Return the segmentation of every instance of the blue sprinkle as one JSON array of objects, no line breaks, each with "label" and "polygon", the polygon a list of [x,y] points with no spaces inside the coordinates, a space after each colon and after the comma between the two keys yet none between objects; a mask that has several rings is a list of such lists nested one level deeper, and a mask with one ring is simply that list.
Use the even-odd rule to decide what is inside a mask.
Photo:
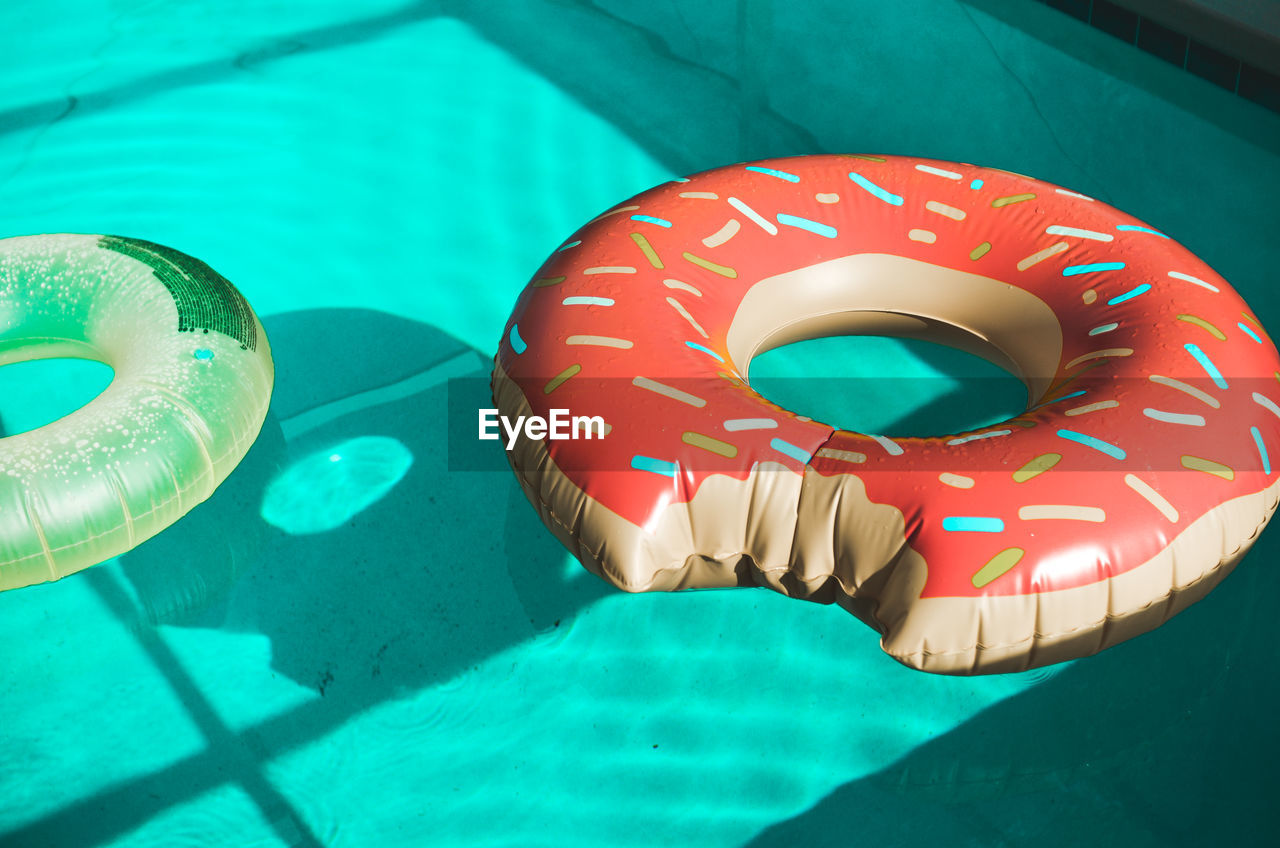
[{"label": "blue sprinkle", "polygon": [[676,464],[668,461],[640,455],[634,455],[631,460],[631,468],[673,478],[676,476],[677,470]]},{"label": "blue sprinkle", "polygon": [[798,183],[801,179],[796,175],[774,169],[756,166],[746,166],[746,170],[752,171],[768,175],[794,183]]},{"label": "blue sprinkle", "polygon": [[902,197],[891,193],[868,180],[856,172],[850,172],[848,177],[861,187],[879,199],[894,206],[901,206],[904,202]]},{"label": "blue sprinkle", "polygon": [[195,359],[204,362],[211,361],[214,357],[214,352],[208,349],[201,348],[194,351],[193,355]]},{"label": "blue sprinkle", "polygon": [[1108,305],[1116,305],[1127,301],[1147,292],[1153,287],[1148,283],[1143,283],[1123,294],[1112,298],[1108,301]]},{"label": "blue sprinkle", "polygon": [[577,246],[581,244],[581,240],[577,240],[565,244],[558,248],[557,247],[556,253],[561,252]]},{"label": "blue sprinkle", "polygon": [[773,449],[803,464],[807,464],[812,457],[812,454],[795,445],[783,440],[779,438],[773,438],[770,444]]},{"label": "blue sprinkle", "polygon": [[1252,338],[1256,343],[1262,344],[1262,339],[1248,326],[1242,322],[1238,322],[1237,326]]},{"label": "blue sprinkle", "polygon": [[1087,393],[1086,390],[1078,390],[1078,391],[1056,398],[1044,401],[1029,409],[1028,411],[1033,411],[1047,405],[1083,395]]},{"label": "blue sprinkle", "polygon": [[671,228],[672,224],[670,221],[656,217],[647,215],[638,214],[630,216],[632,220],[651,223],[667,228]]},{"label": "blue sprinkle", "polygon": [[1123,449],[1092,436],[1064,429],[1057,430],[1058,436],[1091,448],[1119,460],[1125,459],[1126,453]]},{"label": "blue sprinkle", "polygon": [[836,238],[837,230],[833,227],[818,222],[784,213],[777,213],[777,219],[779,223],[808,231],[827,238]]},{"label": "blue sprinkle", "polygon": [[943,519],[942,525],[944,530],[956,532],[979,532],[998,533],[1004,530],[1004,523],[1000,518],[994,517],[970,516],[948,516]]},{"label": "blue sprinkle", "polygon": [[1262,462],[1264,474],[1271,474],[1271,467],[1268,454],[1260,432],[1258,428],[1255,426],[1250,428]]},{"label": "blue sprinkle", "polygon": [[708,354],[717,360],[723,363],[724,359],[716,352],[700,344],[690,341],[685,341],[686,345],[693,349],[701,351]]},{"label": "blue sprinkle", "polygon": [[980,179],[974,179],[970,184],[970,188],[974,190],[980,189],[984,185],[984,181]]},{"label": "blue sprinkle", "polygon": [[516,354],[523,354],[527,349],[527,344],[520,336],[518,330],[518,325],[513,324],[509,335],[509,340],[512,348]]},{"label": "blue sprinkle", "polygon": [[1228,385],[1220,371],[1208,356],[1194,343],[1187,343],[1184,347],[1197,361],[1206,372],[1213,380],[1216,386],[1221,389],[1227,389]]},{"label": "blue sprinkle", "polygon": [[1156,235],[1169,240],[1170,237],[1158,231],[1144,227],[1132,225],[1117,225],[1116,229],[1122,231],[1128,231],[1143,232]]},{"label": "blue sprinkle", "polygon": [[1112,262],[1108,263],[1097,263],[1073,266],[1069,266],[1063,269],[1062,274],[1064,277],[1077,275],[1081,274],[1114,270],[1120,270],[1125,267],[1125,263],[1121,262]]}]

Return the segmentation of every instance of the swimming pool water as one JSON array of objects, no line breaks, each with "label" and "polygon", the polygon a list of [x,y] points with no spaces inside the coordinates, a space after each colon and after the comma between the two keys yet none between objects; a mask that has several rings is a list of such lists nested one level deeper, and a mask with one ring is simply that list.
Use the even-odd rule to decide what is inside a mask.
[{"label": "swimming pool water", "polygon": [[[1085,660],[1023,675],[951,680],[908,671],[879,652],[873,632],[841,611],[754,591],[622,596],[585,573],[544,530],[490,443],[450,444],[456,409],[489,405],[483,383],[513,300],[545,256],[585,220],[637,191],[682,173],[761,156],[830,151],[902,153],[994,165],[1067,185],[1111,202],[1172,234],[1234,282],[1268,326],[1278,326],[1280,119],[1040,5],[1009,2],[687,3],[566,2],[188,3],[62,1],[0,8],[0,235],[63,231],[121,233],[171,245],[206,261],[238,285],[263,318],[278,364],[272,413],[252,454],[209,502],[131,554],[59,582],[0,594],[0,845],[322,845],[1264,845],[1280,840],[1273,761],[1280,748],[1271,628],[1280,540],[1266,535],[1218,591],[1156,632]],[[992,400],[966,380],[965,362],[885,340],[844,341],[770,355],[757,376],[787,380],[823,364],[915,378],[911,394],[876,399],[881,424],[930,427]],[[12,429],[92,387],[67,372],[0,378],[0,420]],[[833,412],[868,421],[854,397]]]}]

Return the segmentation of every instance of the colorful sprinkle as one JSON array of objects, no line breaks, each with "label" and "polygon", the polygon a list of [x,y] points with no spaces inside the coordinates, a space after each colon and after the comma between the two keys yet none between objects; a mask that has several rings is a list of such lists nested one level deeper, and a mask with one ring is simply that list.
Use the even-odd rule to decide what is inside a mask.
[{"label": "colorful sprinkle", "polygon": [[855,172],[850,172],[848,175],[851,180],[878,199],[891,205],[898,206],[903,205],[904,201],[902,197],[892,193],[877,185],[861,175]]},{"label": "colorful sprinkle", "polygon": [[779,223],[800,229],[828,238],[835,238],[838,233],[835,228],[825,224],[785,213],[778,213],[776,217]]},{"label": "colorful sprinkle", "polygon": [[1158,375],[1150,375],[1149,380],[1185,393],[1201,401],[1212,408],[1216,409],[1220,407],[1220,403],[1217,399],[1200,389],[1178,380]]},{"label": "colorful sprinkle", "polygon": [[943,216],[958,221],[963,221],[966,217],[966,212],[957,208],[934,200],[926,201],[925,208],[927,210]]},{"label": "colorful sprinkle", "polygon": [[939,481],[945,485],[957,488],[966,489],[972,488],[975,484],[974,478],[949,472],[943,472],[939,474]]},{"label": "colorful sprinkle", "polygon": [[1253,400],[1279,418],[1280,418],[1280,407],[1274,401],[1258,392],[1252,392],[1252,398]]},{"label": "colorful sprinkle", "polygon": [[985,182],[981,179],[975,179],[971,181],[971,182],[969,187],[973,190],[978,190],[982,188]]},{"label": "colorful sprinkle", "polygon": [[1178,522],[1179,514],[1169,501],[1142,479],[1130,473],[1125,475],[1124,482],[1134,491],[1145,499],[1160,512],[1168,520],[1173,523]]},{"label": "colorful sprinkle", "polygon": [[1237,326],[1248,335],[1257,343],[1262,344],[1262,339],[1254,331],[1254,330],[1242,322],[1238,322]]},{"label": "colorful sprinkle", "polygon": [[1011,195],[998,198],[992,201],[991,206],[995,208],[999,208],[1032,199],[1037,195],[1030,193],[1021,193],[1023,194]]},{"label": "colorful sprinkle", "polygon": [[676,477],[678,468],[675,463],[668,461],[640,455],[633,455],[630,465],[634,469],[644,471],[672,478]]},{"label": "colorful sprinkle", "polygon": [[665,301],[676,310],[692,327],[697,332],[704,338],[709,338],[708,334],[698,322],[694,319],[683,305],[673,297],[668,296]]},{"label": "colorful sprinkle", "polygon": [[1106,512],[1100,508],[1074,505],[1026,505],[1019,508],[1018,517],[1023,520],[1074,520],[1100,523],[1106,521]]},{"label": "colorful sprinkle", "polygon": [[815,196],[815,200],[820,203],[827,204],[833,204],[838,202],[840,198],[837,193],[817,193]]},{"label": "colorful sprinkle", "polygon": [[1107,242],[1114,241],[1114,236],[1110,234],[1077,228],[1059,225],[1049,225],[1045,230],[1046,234],[1073,237]]},{"label": "colorful sprinkle", "polygon": [[1025,554],[1024,548],[1012,547],[1001,551],[991,558],[970,580],[975,588],[982,588],[1009,571],[1016,566]]},{"label": "colorful sprinkle", "polygon": [[711,356],[721,363],[723,363],[725,359],[713,350],[702,345],[691,341],[686,341],[685,344],[691,348],[705,353]]},{"label": "colorful sprinkle", "polygon": [[1122,449],[1110,443],[1089,435],[1065,429],[1058,429],[1057,436],[1093,449],[1119,460],[1125,459],[1127,453]]},{"label": "colorful sprinkle", "polygon": [[735,269],[715,263],[697,256],[688,252],[683,252],[683,258],[690,262],[714,273],[733,279],[737,279],[737,273]]},{"label": "colorful sprinkle", "polygon": [[970,251],[969,258],[975,261],[979,259],[990,251],[992,247],[991,243],[985,241]]},{"label": "colorful sprinkle", "polygon": [[637,273],[637,268],[630,266],[595,266],[583,270],[584,275],[610,274],[614,273],[619,274],[633,274]]},{"label": "colorful sprinkle", "polygon": [[638,210],[640,207],[637,205],[630,205],[628,206],[620,207],[606,212],[591,220],[588,225],[609,217],[626,212]]},{"label": "colorful sprinkle", "polygon": [[963,444],[974,441],[1003,436],[1010,435],[1012,431],[1007,429],[989,431],[956,438],[948,440],[947,444],[954,446]]},{"label": "colorful sprinkle", "polygon": [[646,258],[655,269],[662,269],[665,267],[650,243],[645,236],[639,233],[630,233],[630,237],[640,249]]},{"label": "colorful sprinkle", "polygon": [[1197,326],[1209,332],[1212,336],[1221,341],[1226,341],[1226,335],[1213,324],[1197,316],[1186,314],[1178,314],[1177,319]]},{"label": "colorful sprinkle", "polygon": [[1091,304],[1095,302],[1097,298],[1097,292],[1093,289],[1089,289],[1082,293],[1082,299],[1085,304]]},{"label": "colorful sprinkle", "polygon": [[617,338],[592,335],[571,335],[566,340],[567,345],[584,345],[608,347],[622,349],[631,349],[634,345],[633,341]]},{"label": "colorful sprinkle", "polygon": [[518,330],[518,325],[513,324],[509,334],[509,344],[516,354],[523,354],[527,349],[527,343],[521,337]]},{"label": "colorful sprinkle", "polygon": [[1225,464],[1199,457],[1184,454],[1181,458],[1182,465],[1188,469],[1200,471],[1230,481],[1234,480],[1234,470]]},{"label": "colorful sprinkle", "polygon": [[676,289],[688,292],[696,296],[701,297],[702,293],[699,289],[689,284],[679,280],[673,279],[664,279],[663,283],[667,288]]},{"label": "colorful sprinkle", "polygon": [[735,458],[738,452],[738,448],[730,443],[693,431],[685,431],[682,436],[682,442],[697,447],[727,458]]},{"label": "colorful sprinkle", "polygon": [[901,455],[905,452],[902,447],[890,438],[880,435],[867,434],[874,440],[884,448],[889,455],[896,456]]},{"label": "colorful sprinkle", "polygon": [[1058,242],[1050,246],[1030,255],[1019,261],[1016,265],[1017,270],[1023,271],[1059,253],[1066,251],[1070,246],[1065,242]]},{"label": "colorful sprinkle", "polygon": [[1062,276],[1066,277],[1079,275],[1089,273],[1094,273],[1117,270],[1121,270],[1125,267],[1125,263],[1121,262],[1109,262],[1107,263],[1095,263],[1071,266],[1065,267],[1062,271]]},{"label": "colorful sprinkle", "polygon": [[822,448],[816,454],[816,456],[856,464],[866,463],[868,455],[858,452],[827,448]]},{"label": "colorful sprinkle", "polygon": [[543,390],[545,394],[550,394],[567,380],[579,373],[582,369],[581,365],[575,363],[564,370],[547,382]]},{"label": "colorful sprinkle", "polygon": [[1139,232],[1156,235],[1162,238],[1169,239],[1169,236],[1150,228],[1133,225],[1117,225],[1116,229],[1119,231],[1124,231]]},{"label": "colorful sprinkle", "polygon": [[562,252],[578,246],[582,243],[581,240],[577,240],[564,244],[555,250],[556,253]]},{"label": "colorful sprinkle", "polygon": [[731,419],[724,421],[723,426],[726,431],[733,432],[747,430],[770,429],[775,429],[778,425],[775,420],[766,418],[748,418],[744,419]]},{"label": "colorful sprinkle", "polygon": [[556,276],[536,279],[531,283],[532,287],[546,287],[556,285],[564,281],[566,277],[562,275],[560,276]]},{"label": "colorful sprinkle", "polygon": [[1073,408],[1065,411],[1064,414],[1068,416],[1076,416],[1106,409],[1119,407],[1119,402],[1115,400],[1105,400]]},{"label": "colorful sprinkle", "polygon": [[916,164],[915,169],[920,171],[953,180],[961,180],[962,174],[953,171],[941,169],[936,167],[924,164]]},{"label": "colorful sprinkle", "polygon": [[762,216],[747,204],[739,199],[731,196],[727,198],[727,202],[761,228],[771,235],[776,235],[778,231],[776,226],[771,222]]},{"label": "colorful sprinkle", "polygon": [[1207,355],[1196,345],[1192,343],[1188,343],[1183,346],[1197,361],[1214,382],[1217,387],[1221,389],[1228,389],[1228,384],[1217,367]]},{"label": "colorful sprinkle", "polygon": [[1092,202],[1094,198],[1075,192],[1060,188],[1055,188],[1055,192],[1060,194],[1077,198]]},{"label": "colorful sprinkle", "polygon": [[611,298],[591,296],[571,296],[563,299],[561,304],[566,306],[577,305],[587,305],[610,306],[614,305],[615,301]]},{"label": "colorful sprinkle", "polygon": [[1141,295],[1151,290],[1152,286],[1148,283],[1142,283],[1125,293],[1112,298],[1107,301],[1108,305],[1118,305]]},{"label": "colorful sprinkle", "polygon": [[800,177],[790,173],[775,169],[757,166],[746,166],[746,170],[755,172],[767,175],[793,183],[799,183]]},{"label": "colorful sprinkle", "polygon": [[672,227],[672,222],[665,219],[647,215],[632,215],[630,219],[635,221],[651,223],[666,228]]},{"label": "colorful sprinkle", "polygon": [[1013,480],[1017,483],[1023,483],[1049,470],[1061,461],[1063,455],[1056,453],[1046,453],[1038,456],[1029,461],[1013,473]]},{"label": "colorful sprinkle", "polygon": [[1168,423],[1192,426],[1205,426],[1206,422],[1204,417],[1198,414],[1176,413],[1167,412],[1151,408],[1143,408],[1143,414],[1154,420]]},{"label": "colorful sprinkle", "polygon": [[718,194],[711,192],[694,191],[690,192],[683,192],[679,194],[680,198],[697,199],[718,200],[719,198]]},{"label": "colorful sprinkle", "polygon": [[956,532],[977,532],[996,533],[1001,532],[1005,529],[1003,520],[997,517],[979,516],[948,516],[943,518],[942,526],[945,531]]},{"label": "colorful sprinkle", "polygon": [[1065,368],[1069,370],[1080,364],[1097,358],[1118,357],[1126,357],[1132,355],[1135,351],[1131,348],[1113,348],[1095,351],[1078,356],[1066,364]]},{"label": "colorful sprinkle", "polygon": [[1094,336],[1110,332],[1118,328],[1119,324],[1115,322],[1100,325],[1090,330],[1088,334],[1090,336]]},{"label": "colorful sprinkle", "polygon": [[1264,473],[1269,475],[1271,472],[1271,467],[1268,453],[1260,431],[1255,425],[1250,429],[1262,463]]},{"label": "colorful sprinkle", "polygon": [[700,409],[706,405],[706,400],[678,389],[645,377],[639,376],[632,379],[632,385]]},{"label": "colorful sprinkle", "polygon": [[1170,271],[1167,275],[1172,278],[1189,282],[1207,289],[1215,293],[1219,293],[1219,289],[1211,284],[1193,276],[1178,272]]},{"label": "colorful sprinkle", "polygon": [[712,248],[720,246],[728,241],[739,232],[741,224],[736,218],[730,218],[717,232],[701,240],[706,247]]},{"label": "colorful sprinkle", "polygon": [[789,457],[803,464],[807,464],[813,455],[798,446],[776,437],[771,440],[770,445],[772,449]]},{"label": "colorful sprinkle", "polygon": [[937,235],[931,231],[922,229],[911,229],[908,233],[908,238],[913,241],[930,244],[936,243]]}]

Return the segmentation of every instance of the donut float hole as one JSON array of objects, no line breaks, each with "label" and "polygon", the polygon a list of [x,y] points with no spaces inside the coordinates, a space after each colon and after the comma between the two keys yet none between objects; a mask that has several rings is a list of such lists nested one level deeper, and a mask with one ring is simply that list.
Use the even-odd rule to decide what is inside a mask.
[{"label": "donut float hole", "polygon": [[973,354],[926,340],[881,336],[860,335],[827,337],[788,344],[758,355],[751,363],[750,384],[769,401],[840,429],[907,437],[936,437],[986,427],[1019,415],[1027,406],[1027,391],[1023,383],[1007,371]]},{"label": "donut float hole", "polygon": [[77,358],[54,358],[19,362],[0,366],[0,437],[11,436],[45,426],[87,405],[106,389],[114,377],[114,371],[109,365],[94,360]]}]

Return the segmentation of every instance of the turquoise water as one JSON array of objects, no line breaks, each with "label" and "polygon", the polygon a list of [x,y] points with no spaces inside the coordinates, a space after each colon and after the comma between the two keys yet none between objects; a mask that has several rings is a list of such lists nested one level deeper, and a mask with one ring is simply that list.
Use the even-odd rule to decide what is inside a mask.
[{"label": "turquoise water", "polygon": [[[951,680],[908,671],[881,654],[871,631],[842,612],[758,590],[624,597],[583,572],[542,528],[508,472],[489,471],[492,443],[448,447],[451,413],[489,401],[460,377],[484,377],[510,306],[540,261],[582,222],[630,194],[681,173],[767,155],[828,151],[901,153],[977,162],[1042,177],[1107,200],[1176,236],[1236,284],[1268,327],[1280,326],[1274,269],[1280,265],[1280,120],[1038,4],[1004,2],[622,3],[92,3],[79,0],[0,8],[0,235],[64,231],[123,233],[170,245],[204,259],[237,284],[263,317],[278,363],[272,413],[253,452],[210,502],[136,551],[59,583],[0,593],[0,844],[26,846],[537,845],[1265,845],[1280,841],[1273,762],[1279,752],[1273,626],[1280,538],[1267,535],[1218,591],[1158,631],[1092,658],[1027,675]],[[970,375],[964,360],[889,341],[840,341],[766,357],[756,379],[800,375],[820,361],[912,378],[913,392],[831,414],[925,429],[954,421]],[[0,379],[0,418],[11,431],[93,395],[93,374],[13,372]]]}]

